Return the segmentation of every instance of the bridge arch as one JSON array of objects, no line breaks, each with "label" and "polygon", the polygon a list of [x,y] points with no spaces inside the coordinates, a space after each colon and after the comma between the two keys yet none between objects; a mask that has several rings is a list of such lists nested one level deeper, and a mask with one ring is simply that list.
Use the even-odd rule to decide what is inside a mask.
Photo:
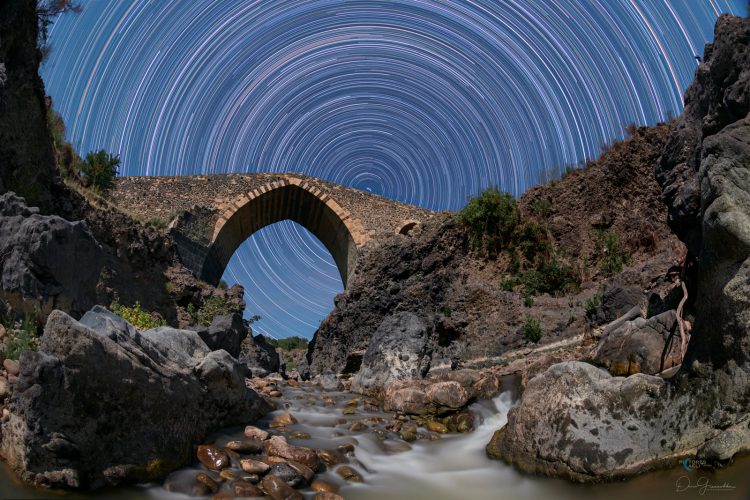
[{"label": "bridge arch", "polygon": [[303,226],[319,239],[331,254],[336,264],[345,288],[356,261],[359,247],[365,243],[368,236],[359,223],[328,194],[299,178],[289,177],[260,186],[219,207],[222,211],[214,227],[209,246],[200,272],[201,278],[211,283],[218,283],[229,261],[239,246],[254,233],[264,227],[285,220],[291,220]]}]

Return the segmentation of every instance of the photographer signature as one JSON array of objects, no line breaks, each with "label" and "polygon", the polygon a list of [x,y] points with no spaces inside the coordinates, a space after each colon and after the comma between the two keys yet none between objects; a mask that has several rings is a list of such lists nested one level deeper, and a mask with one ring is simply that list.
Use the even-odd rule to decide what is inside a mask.
[{"label": "photographer signature", "polygon": [[693,489],[697,490],[699,495],[704,495],[707,491],[711,492],[718,491],[731,491],[736,489],[736,487],[728,483],[718,484],[711,484],[709,478],[705,476],[697,478],[693,483],[688,476],[682,476],[676,480],[676,492],[678,493]]}]

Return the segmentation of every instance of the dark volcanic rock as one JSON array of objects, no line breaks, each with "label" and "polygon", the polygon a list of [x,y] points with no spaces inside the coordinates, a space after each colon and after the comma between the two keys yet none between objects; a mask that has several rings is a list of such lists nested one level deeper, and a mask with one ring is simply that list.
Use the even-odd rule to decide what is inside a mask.
[{"label": "dark volcanic rock", "polygon": [[47,125],[47,114],[44,85],[37,71],[42,58],[38,46],[38,19],[36,13],[36,2],[25,0],[6,0],[0,3],[0,192],[15,191],[35,205],[42,204],[45,208],[52,203],[52,187],[56,182],[56,171],[51,138]]},{"label": "dark volcanic rock", "polygon": [[699,173],[704,154],[702,148],[704,139],[718,132],[726,126],[745,118],[750,110],[750,52],[748,48],[748,25],[742,19],[726,15],[720,18],[716,26],[714,44],[706,44],[703,63],[696,69],[695,79],[686,92],[684,110],[668,140],[666,147],[656,169],[656,176],[663,189],[663,197],[669,209],[669,224],[695,256],[699,253],[702,212],[705,208],[705,201],[701,199],[705,172]]},{"label": "dark volcanic rock", "polygon": [[[10,404],[10,419],[2,424],[2,454],[23,481],[45,486],[69,488],[91,488],[156,479],[192,460],[194,443],[199,442],[211,431],[222,427],[247,423],[262,416],[270,408],[257,394],[246,388],[241,366],[225,351],[209,352],[195,332],[161,328],[140,334],[127,323],[115,321],[96,311],[86,314],[87,324],[108,325],[96,332],[60,311],[53,311],[48,320],[39,352],[24,352],[21,357],[21,371]],[[183,346],[196,346],[185,352]],[[184,335],[188,340],[177,341]]]},{"label": "dark volcanic rock", "polygon": [[352,382],[352,390],[356,392],[379,390],[396,380],[424,377],[429,369],[431,352],[429,332],[423,322],[414,313],[402,312],[386,317],[373,335],[363,359],[361,369]]},{"label": "dark volcanic rock", "polygon": [[208,327],[203,327],[196,330],[199,336],[211,350],[218,350],[223,349],[237,359],[240,355],[242,341],[246,339],[249,333],[246,325],[244,324],[241,313],[237,312],[232,314],[217,316],[213,318],[212,324]]},{"label": "dark volcanic rock", "polygon": [[674,462],[677,457],[694,456],[716,465],[724,464],[736,454],[750,451],[750,429],[747,425],[750,405],[750,245],[750,82],[750,19],[722,16],[717,20],[714,43],[706,47],[705,58],[696,73],[696,79],[687,92],[685,112],[668,145],[657,171],[670,211],[670,223],[697,260],[697,284],[694,288],[696,314],[692,335],[681,370],[670,380],[639,374],[625,378],[613,376],[588,364],[570,362],[554,365],[530,381],[519,405],[509,411],[507,426],[496,433],[487,450],[489,455],[510,462],[527,471],[594,481],[630,475]]},{"label": "dark volcanic rock", "polygon": [[264,335],[259,335],[255,336],[249,335],[241,342],[240,354],[238,358],[240,362],[244,364],[249,372],[254,376],[264,376],[270,373],[280,372],[281,364],[281,358],[275,347],[269,344]]},{"label": "dark volcanic rock", "polygon": [[592,354],[592,363],[607,368],[612,375],[631,375],[637,373],[642,373],[654,375],[674,366],[680,364],[680,352],[681,344],[675,311],[668,311],[648,319],[640,318],[626,322],[614,329],[605,333]]},{"label": "dark volcanic rock", "polygon": [[[457,273],[453,262],[467,251],[465,236],[456,221],[448,220],[443,223],[426,224],[417,236],[388,235],[361,250],[358,264],[349,280],[346,292],[336,298],[334,311],[324,320],[308,347],[308,358],[312,374],[331,372],[356,373],[360,368],[372,337],[387,317],[399,311],[411,313],[430,330],[436,319],[435,311],[439,310]],[[430,339],[430,344],[437,342]]]},{"label": "dark volcanic rock", "polygon": [[12,193],[0,194],[0,299],[5,299],[16,312],[33,312],[36,307],[44,316],[57,307],[79,316],[93,305],[96,295],[96,285],[103,262],[103,252],[84,222],[70,222],[56,216],[40,215],[38,209],[27,207],[23,199]]}]

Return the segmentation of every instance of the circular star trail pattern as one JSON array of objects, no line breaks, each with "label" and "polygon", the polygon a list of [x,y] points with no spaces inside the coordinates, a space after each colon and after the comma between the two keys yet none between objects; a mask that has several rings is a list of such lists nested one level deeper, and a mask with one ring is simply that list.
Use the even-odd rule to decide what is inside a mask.
[{"label": "circular star trail pattern", "polygon": [[[544,169],[596,157],[602,145],[622,136],[625,124],[651,124],[682,111],[682,96],[720,12],[742,13],[745,4],[739,0],[597,0],[354,1],[93,0],[84,2],[83,14],[60,17],[51,34],[52,54],[43,69],[47,89],[68,125],[68,137],[81,152],[102,148],[122,155],[122,175],[176,175],[257,171],[300,172],[428,208],[456,210],[473,194],[492,183],[516,195],[538,182]],[[226,270],[225,280],[245,285],[249,313],[263,316],[255,331],[280,337],[296,334],[310,337],[343,287],[330,255],[314,237],[290,221],[263,228],[240,247]]]}]

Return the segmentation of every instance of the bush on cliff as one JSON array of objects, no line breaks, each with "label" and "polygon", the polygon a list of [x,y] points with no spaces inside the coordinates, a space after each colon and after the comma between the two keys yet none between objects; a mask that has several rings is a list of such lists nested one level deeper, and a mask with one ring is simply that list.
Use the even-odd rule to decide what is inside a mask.
[{"label": "bush on cliff", "polygon": [[472,247],[485,251],[492,255],[498,252],[511,241],[514,232],[520,221],[520,211],[516,201],[510,194],[500,191],[495,187],[489,187],[476,196],[470,197],[469,201],[459,214],[459,220],[468,228],[470,240]]},{"label": "bush on cliff", "polygon": [[308,345],[308,340],[297,336],[292,336],[286,338],[278,339],[268,338],[266,339],[269,344],[275,347],[280,348],[285,351],[290,351],[296,349],[307,349]]},{"label": "bush on cliff", "polygon": [[[202,306],[197,309],[192,303],[187,306],[187,311],[196,325],[206,326],[210,326],[215,316],[226,315],[242,311],[227,301],[224,297],[218,296],[212,296],[205,300]],[[248,324],[252,323],[259,320],[260,316],[255,316],[248,320]]]},{"label": "bush on cliff", "polygon": [[132,307],[127,307],[122,305],[116,301],[111,304],[112,312],[124,319],[140,330],[147,330],[161,326],[166,326],[166,322],[156,314],[143,309],[140,302],[136,301]]},{"label": "bush on cliff", "polygon": [[37,336],[36,325],[33,315],[27,315],[20,325],[20,329],[8,328],[7,333],[7,338],[4,355],[7,359],[18,360],[22,352],[27,351],[34,351],[38,350],[39,340]]},{"label": "bush on cliff", "polygon": [[118,171],[118,167],[120,163],[120,159],[118,155],[111,155],[102,149],[96,152],[92,152],[88,153],[84,161],[80,164],[79,169],[83,179],[83,185],[100,192],[108,192],[114,185],[114,181]]}]

